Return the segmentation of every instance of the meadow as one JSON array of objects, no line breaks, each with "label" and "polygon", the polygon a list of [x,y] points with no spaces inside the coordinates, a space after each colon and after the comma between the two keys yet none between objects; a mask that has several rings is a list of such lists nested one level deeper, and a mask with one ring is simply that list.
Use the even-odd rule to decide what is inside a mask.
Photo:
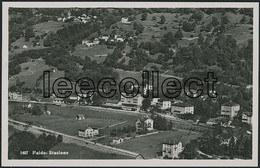
[{"label": "meadow", "polygon": [[146,159],[150,159],[156,157],[157,153],[162,151],[162,144],[165,140],[165,142],[169,141],[182,142],[183,146],[184,146],[191,141],[189,140],[195,139],[200,136],[201,136],[202,133],[198,133],[181,130],[175,130],[171,131],[167,131],[161,132],[157,134],[150,135],[136,138],[131,138],[133,139],[126,140],[122,143],[117,145],[114,145],[115,147],[139,153]]},{"label": "meadow", "polygon": [[[102,109],[98,109],[87,107],[62,107],[54,105],[47,105],[48,111],[51,111],[52,115],[45,115],[37,116],[26,113],[20,114],[15,114],[10,117],[14,119],[23,122],[30,122],[34,125],[41,126],[45,128],[71,135],[77,135],[78,129],[85,129],[89,126],[99,128],[104,128],[108,126],[126,121],[128,125],[135,125],[135,122],[139,116],[142,116],[142,114],[128,113],[120,113],[113,110],[107,109],[106,110]],[[9,103],[9,115],[15,108],[11,106],[21,107],[22,103]],[[76,121],[76,117],[78,114],[82,114],[85,116],[85,120]],[[125,126],[126,124],[122,124],[121,127]]]}]

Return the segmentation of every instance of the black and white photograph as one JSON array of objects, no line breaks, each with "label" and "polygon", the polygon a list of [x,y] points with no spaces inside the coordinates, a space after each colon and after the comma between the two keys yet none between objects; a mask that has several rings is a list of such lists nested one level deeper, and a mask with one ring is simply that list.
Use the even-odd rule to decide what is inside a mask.
[{"label": "black and white photograph", "polygon": [[259,4],[255,2],[241,2],[233,3],[217,2],[213,3],[207,2],[135,2],[3,2],[2,33],[2,164],[9,166],[91,166],[95,165],[100,166],[183,166],[258,166],[258,109],[259,33]]}]

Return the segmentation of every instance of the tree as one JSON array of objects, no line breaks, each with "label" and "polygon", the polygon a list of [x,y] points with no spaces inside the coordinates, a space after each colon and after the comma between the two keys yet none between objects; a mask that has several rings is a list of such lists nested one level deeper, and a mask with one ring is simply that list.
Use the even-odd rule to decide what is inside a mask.
[{"label": "tree", "polygon": [[62,135],[58,135],[57,138],[57,142],[60,143],[64,140],[63,139]]},{"label": "tree", "polygon": [[34,27],[30,26],[25,30],[25,41],[29,41],[30,38],[35,36],[35,34],[33,30],[33,28]]},{"label": "tree", "polygon": [[151,105],[151,100],[149,98],[145,98],[142,102],[142,107],[144,111],[147,111],[147,108],[148,110]]},{"label": "tree", "polygon": [[177,29],[179,30],[175,33],[174,38],[179,39],[181,39],[183,36],[182,30],[181,29]]},{"label": "tree", "polygon": [[163,15],[161,15],[160,18],[161,19],[159,23],[162,24],[164,24],[166,20],[165,16]]},{"label": "tree", "polygon": [[148,15],[146,12],[141,15],[141,19],[142,21],[146,20],[146,19]]},{"label": "tree", "polygon": [[227,24],[229,21],[227,17],[228,16],[223,16],[221,19],[221,24]]},{"label": "tree", "polygon": [[213,17],[212,20],[212,24],[214,27],[218,25],[219,23],[216,17]]},{"label": "tree", "polygon": [[204,38],[201,33],[198,35],[198,45],[200,45],[204,44]]}]

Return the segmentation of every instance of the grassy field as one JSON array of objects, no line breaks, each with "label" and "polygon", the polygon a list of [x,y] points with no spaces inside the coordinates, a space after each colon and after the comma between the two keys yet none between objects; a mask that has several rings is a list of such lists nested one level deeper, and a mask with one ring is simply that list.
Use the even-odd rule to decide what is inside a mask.
[{"label": "grassy field", "polygon": [[[127,121],[127,125],[134,125],[137,118],[142,114],[137,114],[129,113],[125,114],[111,111],[112,112],[107,112],[109,109],[106,110],[94,109],[87,107],[76,107],[72,108],[66,107],[62,107],[53,105],[49,105],[47,110],[52,112],[52,115],[47,115],[35,116],[27,113],[23,114],[19,114],[13,115],[10,117],[16,120],[24,122],[31,122],[35,125],[41,126],[49,129],[61,132],[67,134],[72,135],[76,135],[79,128],[85,129],[88,126],[94,127],[101,128],[108,126],[125,121]],[[15,108],[11,106],[21,106],[21,103],[9,103],[10,108],[9,113]],[[81,114],[85,115],[85,120],[76,121],[76,115]],[[122,127],[126,125],[120,125]]]},{"label": "grassy field", "polygon": [[[65,26],[69,24],[67,23],[49,21],[51,22],[46,22],[37,24],[33,26],[33,29],[35,33],[35,37],[30,38],[30,40],[26,42],[24,37],[21,37],[11,44],[11,49],[10,53],[11,57],[12,55],[20,53],[26,50],[35,49],[40,49],[44,48],[43,43],[45,36],[42,40],[42,37],[39,41],[39,45],[37,46],[33,46],[33,41],[34,41],[36,36],[40,36],[46,33],[49,34],[52,32],[53,33],[54,33],[58,30],[63,28]],[[25,44],[27,47],[25,50],[23,47]],[[16,49],[13,48],[16,46]]]},{"label": "grassy field", "polygon": [[83,57],[83,58],[87,56],[88,57],[92,60],[96,60],[98,64],[99,63],[103,62],[106,58],[107,54],[111,54],[113,51],[113,49],[108,49],[106,45],[99,45],[92,47],[87,47],[84,45],[78,44],[75,49],[75,50],[72,54],[76,56]]},{"label": "grassy field", "polygon": [[176,130],[174,131],[167,131],[156,134],[146,136],[132,139],[126,140],[122,143],[117,145],[114,145],[115,147],[120,148],[127,150],[132,151],[139,153],[146,159],[150,159],[156,157],[157,152],[161,152],[162,150],[162,142],[165,141],[169,141],[169,140],[178,142],[181,141],[184,147],[187,143],[189,143],[191,139],[195,139],[200,136],[201,136],[201,133],[196,133],[185,131],[180,130]]},{"label": "grassy field", "polygon": [[[31,61],[24,63],[20,64],[22,70],[19,74],[15,75],[14,75],[12,79],[9,79],[9,86],[16,85],[17,78],[18,80],[19,78],[20,82],[24,81],[26,83],[22,86],[25,88],[25,87],[32,88],[36,87],[36,84],[37,79],[39,79],[39,77],[43,75],[43,71],[52,69],[53,68],[47,65],[46,65],[44,60],[31,60]],[[51,87],[53,83],[57,78],[65,76],[63,71],[57,71],[52,73],[51,73],[50,77]],[[39,80],[39,86],[37,86],[37,87],[42,88],[42,80]]]},{"label": "grassy field", "polygon": [[70,144],[60,143],[51,149],[50,151],[64,151],[69,152],[69,155],[46,155],[46,158],[49,159],[134,159],[132,158],[127,156],[110,153],[105,153],[97,151],[94,150],[89,148],[80,146],[75,144]]}]

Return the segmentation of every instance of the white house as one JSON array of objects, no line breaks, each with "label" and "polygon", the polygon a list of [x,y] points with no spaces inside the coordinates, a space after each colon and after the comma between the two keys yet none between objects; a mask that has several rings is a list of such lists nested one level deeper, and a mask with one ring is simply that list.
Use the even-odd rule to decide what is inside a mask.
[{"label": "white house", "polygon": [[230,118],[233,119],[236,115],[237,117],[237,114],[240,109],[240,105],[231,101],[230,102],[224,103],[221,107],[221,116],[224,117]]},{"label": "white house", "polygon": [[161,109],[164,110],[172,108],[171,107],[171,101],[169,100],[158,100],[159,102],[158,103]]},{"label": "white house", "polygon": [[120,139],[113,139],[112,143],[115,144],[119,144],[123,142],[125,140],[122,138],[118,138]]},{"label": "white house", "polygon": [[98,45],[100,42],[96,37],[92,42],[89,40],[82,40],[82,45],[87,45],[85,46],[90,47]]},{"label": "white house", "polygon": [[170,142],[163,142],[162,149],[162,157],[165,158],[165,157],[175,159],[175,158],[179,158],[179,154],[183,151],[182,143],[180,142],[176,143],[178,142],[174,142],[168,141]]},{"label": "white house", "polygon": [[242,115],[242,122],[246,123],[250,125],[252,124],[252,112],[244,112]]},{"label": "white house", "polygon": [[85,118],[86,117],[82,114],[78,114],[76,117],[76,120],[84,120]]},{"label": "white house", "polygon": [[27,45],[23,45],[23,49],[27,49],[28,48]]},{"label": "white house", "polygon": [[186,103],[175,103],[177,104],[173,104],[171,108],[171,112],[174,113],[186,114],[189,113],[194,114],[194,106]]},{"label": "white house", "polygon": [[21,93],[13,92],[9,92],[9,99],[14,100],[22,100],[22,94]]},{"label": "white house", "polygon": [[158,102],[159,98],[153,98],[151,102],[151,105],[156,105]]},{"label": "white house", "polygon": [[99,134],[99,130],[97,128],[93,128],[89,127],[87,129],[83,130],[84,129],[79,129],[78,132],[78,136],[81,137],[87,138],[90,137],[94,137],[94,136]]},{"label": "white house", "polygon": [[105,41],[106,43],[108,41],[109,37],[110,36],[101,36],[100,39]]},{"label": "white house", "polygon": [[121,23],[128,24],[132,23],[127,20],[130,20],[126,17],[124,17],[121,19]]},{"label": "white house", "polygon": [[53,103],[60,104],[64,103],[64,99],[62,98],[60,98],[56,97],[55,99],[54,97]]}]

